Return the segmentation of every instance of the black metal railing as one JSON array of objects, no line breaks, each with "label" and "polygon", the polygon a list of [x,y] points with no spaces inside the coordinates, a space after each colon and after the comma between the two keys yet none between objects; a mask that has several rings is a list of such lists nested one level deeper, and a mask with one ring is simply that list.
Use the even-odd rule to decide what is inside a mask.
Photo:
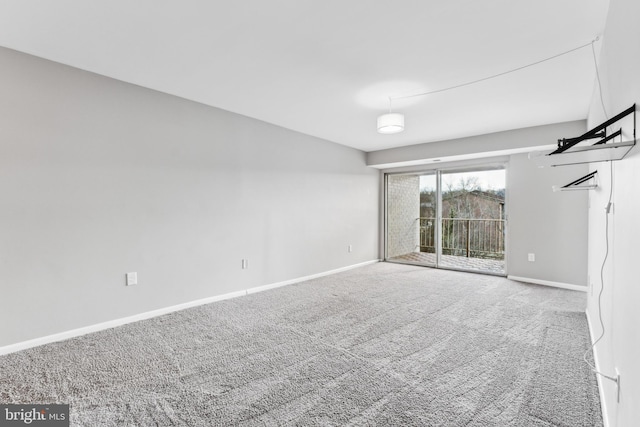
[{"label": "black metal railing", "polygon": [[[442,254],[477,258],[494,259],[504,259],[505,219],[477,219],[455,218],[442,218]],[[420,239],[420,251],[435,253],[435,245],[436,219],[421,217],[419,221]]]}]

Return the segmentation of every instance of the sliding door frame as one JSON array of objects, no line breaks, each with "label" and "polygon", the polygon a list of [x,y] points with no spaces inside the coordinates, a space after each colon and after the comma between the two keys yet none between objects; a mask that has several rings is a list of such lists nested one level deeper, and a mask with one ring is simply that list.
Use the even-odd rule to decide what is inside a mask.
[{"label": "sliding door frame", "polygon": [[[484,163],[445,165],[437,165],[441,167],[426,167],[394,172],[395,171],[383,171],[384,198],[383,203],[383,250],[383,260],[389,262],[408,264],[434,268],[499,276],[508,276],[508,234],[509,222],[508,217],[509,213],[508,200],[508,160],[498,160]],[[504,271],[500,274],[492,272],[443,266],[441,261],[442,255],[442,174],[480,171],[503,170],[505,174],[504,227]],[[436,207],[435,236],[434,240],[436,261],[434,265],[406,261],[390,260],[388,255],[389,239],[388,230],[389,176],[396,175],[412,175],[419,176],[429,174],[435,174],[436,182]]]}]

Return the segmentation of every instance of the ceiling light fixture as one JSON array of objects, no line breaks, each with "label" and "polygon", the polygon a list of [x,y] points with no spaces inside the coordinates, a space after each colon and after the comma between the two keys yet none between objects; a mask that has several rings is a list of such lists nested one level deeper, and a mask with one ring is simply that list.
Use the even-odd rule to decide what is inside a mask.
[{"label": "ceiling light fixture", "polygon": [[404,130],[404,115],[400,113],[392,113],[391,106],[391,97],[389,97],[389,113],[381,115],[377,118],[377,132],[384,134],[393,134],[401,132]]}]

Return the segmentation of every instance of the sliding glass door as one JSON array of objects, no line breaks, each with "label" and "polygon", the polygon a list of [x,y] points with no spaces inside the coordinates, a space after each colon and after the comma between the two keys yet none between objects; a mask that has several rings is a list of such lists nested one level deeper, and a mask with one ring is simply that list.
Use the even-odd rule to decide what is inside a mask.
[{"label": "sliding glass door", "polygon": [[419,173],[386,175],[386,213],[385,217],[386,239],[386,250],[385,259],[389,261],[461,270],[505,275],[505,240],[506,226],[505,203],[505,171],[503,166],[488,166],[471,170],[438,170]]}]

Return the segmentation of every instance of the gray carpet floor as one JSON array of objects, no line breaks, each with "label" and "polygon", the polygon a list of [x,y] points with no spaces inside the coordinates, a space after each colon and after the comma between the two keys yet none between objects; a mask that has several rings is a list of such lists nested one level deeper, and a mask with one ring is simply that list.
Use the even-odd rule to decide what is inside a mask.
[{"label": "gray carpet floor", "polygon": [[581,359],[589,344],[584,293],[518,283],[504,278],[385,263],[380,263],[325,277],[231,300],[223,301],[0,357],[0,403],[70,403],[73,426],[537,426],[602,426],[596,379]]}]

